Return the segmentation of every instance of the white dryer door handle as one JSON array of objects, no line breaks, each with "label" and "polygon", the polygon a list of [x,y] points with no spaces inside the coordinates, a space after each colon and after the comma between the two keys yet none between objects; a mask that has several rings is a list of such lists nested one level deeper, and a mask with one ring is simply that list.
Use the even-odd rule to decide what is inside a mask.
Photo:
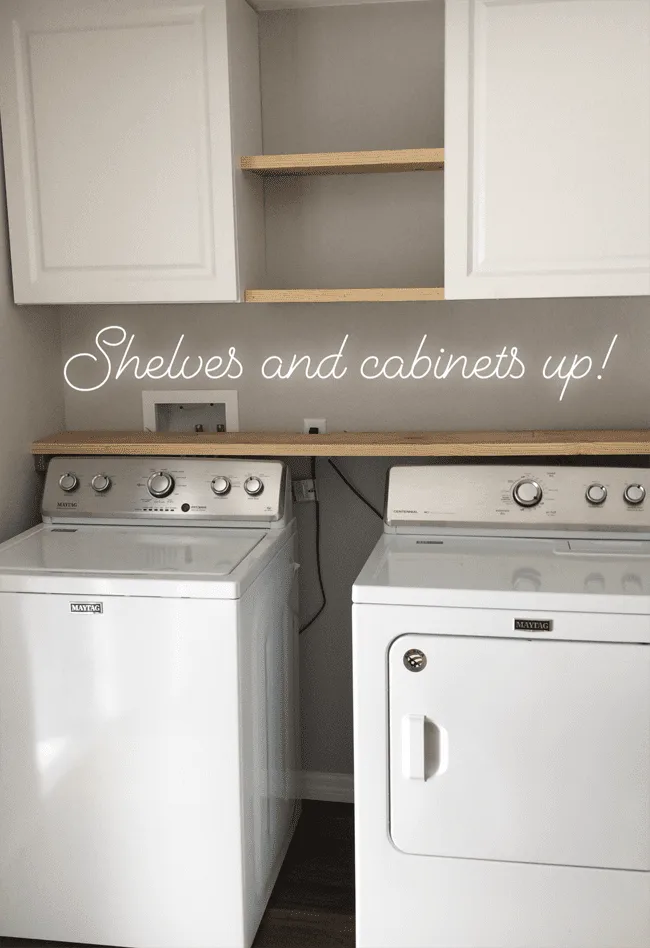
[{"label": "white dryer door handle", "polygon": [[426,781],[428,777],[439,776],[447,771],[449,764],[449,740],[447,731],[422,715],[416,714],[409,714],[402,717],[401,726],[402,748],[402,772],[405,779]]},{"label": "white dryer door handle", "polygon": [[424,781],[426,777],[425,764],[425,733],[426,719],[424,715],[410,714],[402,716],[402,764],[403,776],[407,779]]}]

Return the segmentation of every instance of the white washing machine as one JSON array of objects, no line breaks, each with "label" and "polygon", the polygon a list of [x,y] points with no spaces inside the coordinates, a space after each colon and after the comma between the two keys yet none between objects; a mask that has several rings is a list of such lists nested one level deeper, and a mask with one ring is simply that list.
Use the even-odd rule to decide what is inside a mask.
[{"label": "white washing machine", "polygon": [[356,582],[353,593],[357,930],[358,948],[648,948],[650,941],[650,504],[650,470],[532,466],[425,466],[392,468],[389,475],[385,532]]},{"label": "white washing machine", "polygon": [[251,944],[295,826],[297,612],[293,521],[287,468],[274,460],[82,457],[52,459],[46,478],[41,525],[0,546],[0,936],[148,948],[246,948]]}]

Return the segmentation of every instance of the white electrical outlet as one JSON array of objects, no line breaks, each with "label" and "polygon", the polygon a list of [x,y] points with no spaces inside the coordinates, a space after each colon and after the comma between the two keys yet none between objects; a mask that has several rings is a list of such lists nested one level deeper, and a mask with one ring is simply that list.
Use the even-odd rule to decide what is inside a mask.
[{"label": "white electrical outlet", "polygon": [[310,432],[313,433],[324,434],[327,430],[326,418],[320,418],[314,419],[308,418],[303,418],[303,434],[309,434],[311,428],[316,428],[318,432]]},{"label": "white electrical outlet", "polygon": [[296,503],[308,502],[317,500],[317,493],[315,481],[311,479],[294,480],[292,484],[293,492],[293,498]]}]

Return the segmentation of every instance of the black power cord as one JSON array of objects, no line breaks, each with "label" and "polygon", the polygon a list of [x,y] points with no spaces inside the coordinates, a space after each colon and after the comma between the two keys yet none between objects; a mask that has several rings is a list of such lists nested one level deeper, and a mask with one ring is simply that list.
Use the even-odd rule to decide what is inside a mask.
[{"label": "black power cord", "polygon": [[383,521],[383,514],[366,498],[360,492],[349,480],[332,460],[328,457],[328,462],[334,470],[352,492],[378,517]]},{"label": "black power cord", "polygon": [[[310,462],[310,473],[314,484],[315,522],[315,529],[316,535],[315,539],[317,575],[321,598],[321,604],[315,613],[299,630],[299,636],[307,631],[324,611],[327,605],[327,600],[322,577],[320,541],[321,529],[320,503],[318,497],[317,482],[316,457],[311,457]],[[348,479],[333,461],[328,457],[328,462],[337,474],[346,485],[379,519],[383,521],[383,515]]]},{"label": "black power cord", "polygon": [[299,629],[299,635],[301,635],[309,629],[326,608],[327,600],[322,577],[320,542],[320,504],[318,498],[318,493],[316,483],[316,460],[314,456],[310,460],[310,469],[311,477],[314,483],[315,523],[315,535],[316,558],[317,575],[321,597],[321,605],[311,618]]}]

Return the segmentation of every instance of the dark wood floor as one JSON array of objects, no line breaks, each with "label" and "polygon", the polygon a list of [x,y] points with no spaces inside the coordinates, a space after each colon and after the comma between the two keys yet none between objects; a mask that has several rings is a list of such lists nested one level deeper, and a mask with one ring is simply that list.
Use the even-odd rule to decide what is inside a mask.
[{"label": "dark wood floor", "polygon": [[[353,809],[351,805],[305,801],[302,816],[255,941],[254,948],[354,948],[354,892]],[[62,944],[0,938],[0,948],[63,948]]]},{"label": "dark wood floor", "polygon": [[305,801],[301,818],[254,944],[254,948],[354,948],[354,868],[353,809],[351,805]]}]

